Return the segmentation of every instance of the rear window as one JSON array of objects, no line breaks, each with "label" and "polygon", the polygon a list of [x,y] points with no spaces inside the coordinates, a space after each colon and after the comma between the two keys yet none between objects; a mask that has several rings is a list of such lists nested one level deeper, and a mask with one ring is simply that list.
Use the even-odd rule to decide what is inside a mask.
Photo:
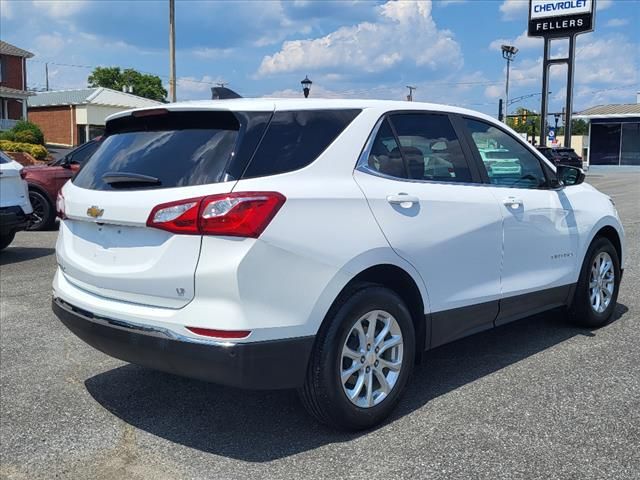
[{"label": "rear window", "polygon": [[6,164],[11,162],[12,160],[7,155],[2,152],[0,152],[0,164]]},{"label": "rear window", "polygon": [[122,117],[108,122],[105,139],[72,181],[77,187],[98,190],[149,188],[165,188],[209,184],[223,181],[272,175],[299,169],[313,162],[335,139],[358,114],[361,110],[318,110],[320,111],[246,112],[173,112],[141,117]]},{"label": "rear window", "polygon": [[[107,124],[107,137],[72,182],[79,187],[98,190],[111,190],[121,188],[166,188],[214,183],[221,181],[227,165],[238,139],[240,124],[234,115],[227,112],[172,112],[168,114],[138,118],[130,116],[117,119]],[[150,183],[130,181],[107,182],[113,178],[113,174],[146,177],[158,179],[156,183]]]},{"label": "rear window", "polygon": [[278,174],[298,170],[312,163],[338,136],[353,120],[362,110],[312,110],[308,111],[281,111],[275,113],[264,136],[247,169],[242,178],[251,178]]}]

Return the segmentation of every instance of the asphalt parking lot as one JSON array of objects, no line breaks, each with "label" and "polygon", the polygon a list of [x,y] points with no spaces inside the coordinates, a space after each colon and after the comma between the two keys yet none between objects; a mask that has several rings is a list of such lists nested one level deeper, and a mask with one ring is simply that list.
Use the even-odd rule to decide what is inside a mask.
[{"label": "asphalt parking lot", "polygon": [[294,391],[247,392],[175,377],[120,362],[92,349],[68,332],[50,312],[50,285],[55,267],[54,243],[58,232],[19,233],[14,244],[0,255],[0,477],[10,479],[91,479],[326,478],[639,479],[640,473],[640,172],[594,171],[587,180],[614,198],[625,226],[627,238],[626,269],[614,322],[603,329],[591,331],[571,326],[556,312],[539,315],[432,350],[416,371],[403,402],[388,423],[371,432],[354,435],[333,432],[313,422],[304,411]]}]

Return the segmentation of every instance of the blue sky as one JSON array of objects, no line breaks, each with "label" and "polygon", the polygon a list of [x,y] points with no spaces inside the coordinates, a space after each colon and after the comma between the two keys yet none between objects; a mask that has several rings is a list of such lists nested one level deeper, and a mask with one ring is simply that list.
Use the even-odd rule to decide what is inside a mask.
[{"label": "blue sky", "polygon": [[[300,96],[300,80],[307,74],[313,81],[312,96],[404,99],[409,84],[417,86],[415,100],[461,105],[495,115],[504,87],[505,63],[500,54],[500,43],[513,43],[521,49],[511,69],[511,98],[540,92],[542,41],[526,37],[527,0],[353,1],[318,1],[300,0],[278,1],[202,1],[176,0],[176,32],[178,99],[206,99],[215,83],[222,80],[244,96]],[[0,38],[36,54],[28,63],[28,83],[32,88],[44,88],[44,62],[49,62],[50,88],[55,89],[84,87],[92,66],[122,66],[156,74],[168,83],[168,0],[56,1],[0,0]],[[595,32],[578,36],[574,106],[576,110],[602,103],[633,103],[640,88],[640,0],[599,0]],[[551,110],[559,110],[564,102],[565,67],[557,66],[551,70]],[[512,105],[539,109],[539,96]],[[568,47],[560,42],[551,47],[558,54]]]}]

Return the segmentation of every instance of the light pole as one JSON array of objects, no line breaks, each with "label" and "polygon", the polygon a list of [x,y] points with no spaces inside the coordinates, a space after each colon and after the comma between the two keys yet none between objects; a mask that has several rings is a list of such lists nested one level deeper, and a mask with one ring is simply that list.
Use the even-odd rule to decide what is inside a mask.
[{"label": "light pole", "polygon": [[176,74],[175,51],[175,7],[174,0],[169,0],[169,50],[170,62],[169,85],[169,100],[172,102],[176,102]]},{"label": "light pole", "polygon": [[506,98],[505,103],[505,113],[504,117],[506,121],[508,115],[509,95],[509,84],[510,64],[513,60],[518,51],[518,47],[507,45],[501,45],[502,54],[503,58],[507,60],[506,82],[505,93]]},{"label": "light pole", "polygon": [[308,77],[308,75],[306,75],[304,79],[301,82],[302,88],[303,86],[303,91],[305,98],[308,98],[312,82]]},{"label": "light pole", "polygon": [[407,101],[413,101],[413,91],[416,90],[416,87],[407,85],[406,88],[408,88],[409,92],[407,96]]}]

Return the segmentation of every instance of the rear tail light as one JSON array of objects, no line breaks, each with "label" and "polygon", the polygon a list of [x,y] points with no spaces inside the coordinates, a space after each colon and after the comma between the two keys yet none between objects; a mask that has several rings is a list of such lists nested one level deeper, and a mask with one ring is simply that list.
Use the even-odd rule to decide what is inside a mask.
[{"label": "rear tail light", "polygon": [[184,234],[232,236],[258,238],[287,199],[281,194],[276,192],[236,192],[238,193],[221,194],[166,203],[154,207],[147,221],[147,226],[162,229],[173,233]]},{"label": "rear tail light", "polygon": [[63,220],[67,218],[66,216],[65,209],[65,200],[63,195],[60,191],[57,196],[56,203],[56,214],[59,218]]},{"label": "rear tail light", "polygon": [[219,330],[203,328],[195,327],[185,327],[190,331],[198,335],[222,339],[244,339],[250,335],[251,331],[245,330],[236,331],[224,330]]},{"label": "rear tail light", "polygon": [[23,179],[23,181],[26,177],[26,173],[24,169],[21,169],[19,172],[21,179]]}]

